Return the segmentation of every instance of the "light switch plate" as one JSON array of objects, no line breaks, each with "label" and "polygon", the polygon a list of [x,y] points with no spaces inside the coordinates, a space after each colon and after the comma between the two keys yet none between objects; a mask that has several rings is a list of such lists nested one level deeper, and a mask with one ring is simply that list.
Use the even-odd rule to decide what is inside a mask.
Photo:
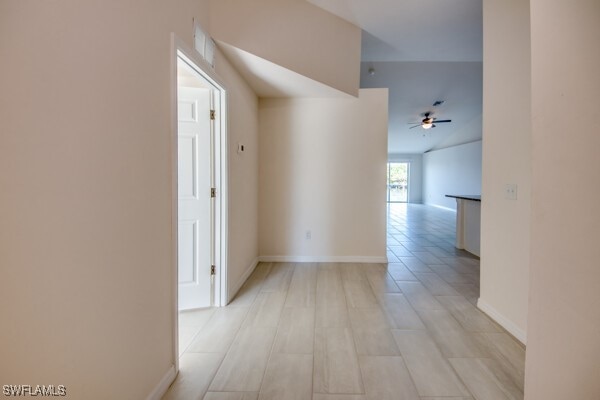
[{"label": "light switch plate", "polygon": [[505,198],[509,200],[517,200],[517,184],[506,184],[505,187]]}]

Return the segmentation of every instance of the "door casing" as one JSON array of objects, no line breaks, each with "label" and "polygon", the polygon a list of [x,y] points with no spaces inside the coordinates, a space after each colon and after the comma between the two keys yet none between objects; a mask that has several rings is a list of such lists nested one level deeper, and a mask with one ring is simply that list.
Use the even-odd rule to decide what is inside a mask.
[{"label": "door casing", "polygon": [[214,124],[214,163],[215,167],[214,176],[216,191],[214,218],[215,244],[214,242],[215,281],[214,306],[225,306],[228,300],[227,257],[227,208],[228,193],[227,188],[227,92],[225,86],[209,64],[200,57],[196,51],[191,48],[173,33],[171,35],[170,71],[171,85],[171,181],[171,247],[172,251],[171,262],[172,309],[173,315],[172,327],[173,331],[173,356],[176,372],[179,368],[178,333],[178,280],[177,261],[178,243],[177,239],[178,227],[178,133],[177,59],[181,58],[201,76],[212,84],[216,89],[214,105],[216,118]]}]

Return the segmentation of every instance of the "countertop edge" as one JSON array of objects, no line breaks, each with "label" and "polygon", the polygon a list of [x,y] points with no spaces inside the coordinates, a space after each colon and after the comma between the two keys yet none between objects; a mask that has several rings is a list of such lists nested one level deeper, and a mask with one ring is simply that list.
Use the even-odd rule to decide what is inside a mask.
[{"label": "countertop edge", "polygon": [[481,202],[481,196],[479,195],[450,195],[446,194],[445,197],[461,199],[466,200],[477,201]]}]

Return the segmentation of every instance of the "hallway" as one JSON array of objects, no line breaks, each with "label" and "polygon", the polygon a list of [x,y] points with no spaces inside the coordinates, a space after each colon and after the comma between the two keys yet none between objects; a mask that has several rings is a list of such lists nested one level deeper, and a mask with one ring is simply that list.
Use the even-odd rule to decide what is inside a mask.
[{"label": "hallway", "polygon": [[164,399],[246,400],[262,399],[365,400],[408,399],[421,400],[499,400],[523,398],[524,366],[525,353],[523,347],[475,307],[479,292],[479,260],[454,248],[455,213],[423,205],[391,204],[388,209],[388,264],[294,263],[260,263],[230,306],[180,313],[180,373]]}]

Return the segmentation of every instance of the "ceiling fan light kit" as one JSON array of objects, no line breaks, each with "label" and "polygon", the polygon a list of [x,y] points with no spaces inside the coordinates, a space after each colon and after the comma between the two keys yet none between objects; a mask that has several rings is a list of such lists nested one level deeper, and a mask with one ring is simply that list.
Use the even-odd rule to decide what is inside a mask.
[{"label": "ceiling fan light kit", "polygon": [[[409,122],[409,124],[414,125],[407,129],[412,129],[419,126],[424,129],[429,129],[437,127],[435,124],[439,124],[453,121],[450,119],[438,119],[433,117],[433,111],[426,111],[420,116],[426,117],[419,122]],[[446,102],[443,100],[437,100],[433,102],[433,107],[440,106]]]},{"label": "ceiling fan light kit", "polygon": [[425,118],[422,122],[421,127],[424,129],[429,129],[435,126],[433,123],[433,118],[432,118],[428,117],[430,118]]},{"label": "ceiling fan light kit", "polygon": [[[448,123],[453,121],[451,120],[439,120],[436,118],[432,117],[433,113],[432,111],[428,111],[422,114],[425,118],[419,123],[415,122],[409,124],[415,124],[408,129],[412,129],[420,126],[420,127],[427,130],[436,127],[436,123]],[[438,106],[444,103],[443,99],[434,102],[433,106]]]},{"label": "ceiling fan light kit", "polygon": [[424,113],[425,118],[419,123],[415,122],[409,124],[416,124],[408,129],[412,129],[420,126],[424,129],[430,129],[435,127],[437,126],[434,124],[440,123],[448,123],[453,121],[451,120],[438,120],[435,118],[431,117],[432,112],[428,112]]}]

